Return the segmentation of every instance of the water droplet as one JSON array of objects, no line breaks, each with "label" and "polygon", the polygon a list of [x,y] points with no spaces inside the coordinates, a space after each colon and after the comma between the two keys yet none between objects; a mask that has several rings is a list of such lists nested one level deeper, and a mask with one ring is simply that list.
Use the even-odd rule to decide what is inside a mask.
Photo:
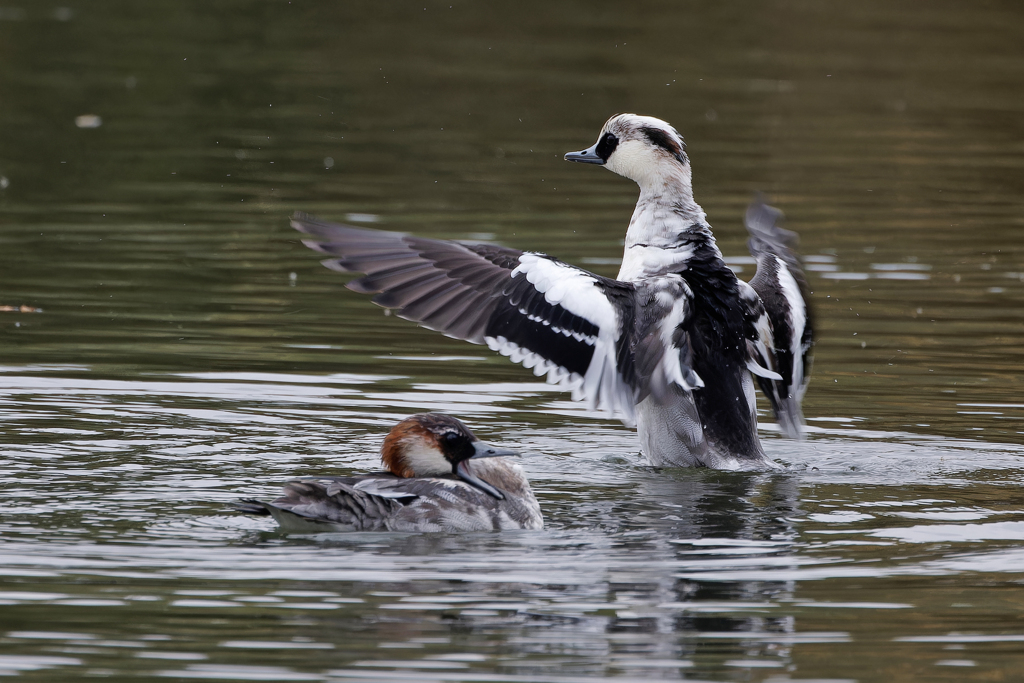
[{"label": "water droplet", "polygon": [[102,120],[100,116],[92,114],[86,114],[75,117],[75,125],[79,128],[88,129],[97,128],[102,125]]}]

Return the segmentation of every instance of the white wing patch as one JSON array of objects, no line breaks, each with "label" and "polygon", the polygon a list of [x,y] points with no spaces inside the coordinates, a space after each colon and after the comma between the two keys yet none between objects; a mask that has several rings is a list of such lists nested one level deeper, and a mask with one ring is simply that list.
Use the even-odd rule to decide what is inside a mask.
[{"label": "white wing patch", "polygon": [[594,347],[592,359],[583,378],[570,372],[535,353],[522,348],[503,337],[490,337],[485,340],[490,348],[534,370],[536,376],[547,375],[548,382],[572,389],[574,400],[585,399],[592,409],[600,410],[629,423],[635,422],[634,390],[623,381],[617,367],[616,343],[623,332],[619,312],[600,287],[594,277],[574,267],[559,263],[541,254],[525,253],[519,259],[520,265],[512,271],[511,277],[524,276],[544,297],[549,304],[556,305],[594,325],[599,330],[596,337],[575,333],[552,326],[553,330],[574,338]]},{"label": "white wing patch", "polygon": [[568,337],[571,337],[577,340],[592,346],[596,345],[597,338],[592,336],[564,329],[557,326],[553,325],[548,321],[538,316],[531,314],[524,308],[519,308],[519,312],[532,322],[538,322],[549,328],[553,331]]},{"label": "white wing patch", "polygon": [[776,256],[778,267],[778,279],[780,287],[789,307],[790,319],[792,331],[791,347],[789,351],[793,354],[794,361],[793,366],[792,391],[798,392],[797,399],[802,398],[802,392],[804,388],[803,367],[802,358],[805,351],[801,343],[806,323],[806,305],[800,291],[798,284],[783,260]]},{"label": "white wing patch", "polygon": [[543,255],[532,253],[523,253],[519,259],[520,264],[511,274],[512,279],[524,273],[529,282],[544,295],[547,302],[553,305],[558,305],[571,313],[587,320],[601,329],[617,332],[619,325],[618,315],[613,305],[597,285],[596,278],[574,267],[558,263]]}]

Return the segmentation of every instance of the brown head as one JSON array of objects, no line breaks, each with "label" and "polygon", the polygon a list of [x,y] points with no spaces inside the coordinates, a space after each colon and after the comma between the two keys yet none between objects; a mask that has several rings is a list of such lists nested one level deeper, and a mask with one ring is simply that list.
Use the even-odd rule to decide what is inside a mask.
[{"label": "brown head", "polygon": [[395,426],[385,438],[381,448],[381,458],[385,468],[399,477],[428,477],[454,474],[484,491],[500,499],[504,497],[496,489],[473,475],[462,464],[471,459],[516,455],[516,451],[492,446],[480,440],[460,421],[450,416],[434,413],[425,413],[409,417]]}]

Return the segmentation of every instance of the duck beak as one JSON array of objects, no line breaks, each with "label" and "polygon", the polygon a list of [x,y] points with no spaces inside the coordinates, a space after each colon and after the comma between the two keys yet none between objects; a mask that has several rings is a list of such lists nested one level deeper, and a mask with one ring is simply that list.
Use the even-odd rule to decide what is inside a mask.
[{"label": "duck beak", "polygon": [[473,459],[508,456],[519,456],[518,452],[513,450],[494,446],[482,441],[473,441],[474,453],[467,459]]},{"label": "duck beak", "polygon": [[504,495],[496,488],[471,473],[467,464],[470,460],[484,458],[520,455],[514,450],[496,447],[481,441],[473,442],[474,454],[459,462],[455,469],[456,474],[463,480],[499,500],[504,500]]},{"label": "duck beak", "polygon": [[589,148],[576,152],[569,152],[564,155],[564,160],[575,162],[593,164],[604,165],[605,161],[596,151],[598,145],[596,144]]}]

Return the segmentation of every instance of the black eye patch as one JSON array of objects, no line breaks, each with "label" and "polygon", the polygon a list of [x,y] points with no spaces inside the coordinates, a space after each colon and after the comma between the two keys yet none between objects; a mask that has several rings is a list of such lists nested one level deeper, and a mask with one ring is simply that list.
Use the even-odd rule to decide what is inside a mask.
[{"label": "black eye patch", "polygon": [[464,433],[455,431],[447,431],[439,436],[440,446],[445,458],[454,464],[472,456],[475,453],[472,436]]},{"label": "black eye patch", "polygon": [[601,139],[596,147],[595,152],[603,161],[607,162],[608,159],[615,150],[618,144],[618,139],[613,133],[606,133]]},{"label": "black eye patch", "polygon": [[680,163],[684,164],[688,161],[684,150],[667,132],[657,128],[649,127],[641,127],[640,130],[643,133],[650,143],[665,150],[674,156]]}]

